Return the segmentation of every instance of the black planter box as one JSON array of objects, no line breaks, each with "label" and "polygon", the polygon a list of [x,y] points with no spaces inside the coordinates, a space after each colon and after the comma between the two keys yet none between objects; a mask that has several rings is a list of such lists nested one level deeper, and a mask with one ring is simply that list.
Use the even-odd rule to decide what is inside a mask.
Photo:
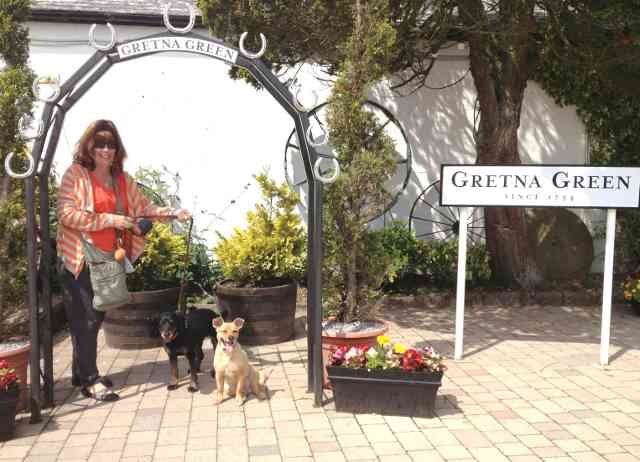
[{"label": "black planter box", "polygon": [[328,377],[332,385],[336,411],[354,413],[374,413],[386,415],[429,417],[434,415],[437,391],[442,382],[443,373],[415,373],[396,370],[378,370],[352,369],[344,367],[327,366]]}]

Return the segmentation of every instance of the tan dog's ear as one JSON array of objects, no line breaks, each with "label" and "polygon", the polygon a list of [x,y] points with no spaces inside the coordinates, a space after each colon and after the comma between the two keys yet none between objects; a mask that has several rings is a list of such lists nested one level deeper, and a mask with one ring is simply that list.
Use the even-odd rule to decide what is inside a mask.
[{"label": "tan dog's ear", "polygon": [[217,317],[213,319],[212,323],[215,328],[220,328],[224,322],[223,318],[221,317]]},{"label": "tan dog's ear", "polygon": [[236,327],[240,329],[241,328],[243,327],[245,320],[241,318],[235,318],[233,322]]}]

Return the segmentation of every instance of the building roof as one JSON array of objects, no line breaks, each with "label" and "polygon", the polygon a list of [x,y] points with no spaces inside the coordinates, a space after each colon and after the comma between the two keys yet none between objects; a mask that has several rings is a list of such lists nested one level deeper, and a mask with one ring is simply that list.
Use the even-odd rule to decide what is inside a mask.
[{"label": "building roof", "polygon": [[[33,21],[74,22],[89,23],[106,21],[116,24],[163,26],[162,13],[163,7],[167,0],[32,0],[31,7]],[[179,2],[174,0],[170,11],[172,24],[178,27],[184,26],[188,20],[188,9]],[[202,26],[200,11],[196,8],[197,16],[196,26]],[[195,6],[196,0],[186,0]]]}]

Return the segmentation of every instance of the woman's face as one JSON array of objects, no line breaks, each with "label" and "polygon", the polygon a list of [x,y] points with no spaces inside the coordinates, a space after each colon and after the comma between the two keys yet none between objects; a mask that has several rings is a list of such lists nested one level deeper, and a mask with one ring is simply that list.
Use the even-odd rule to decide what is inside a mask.
[{"label": "woman's face", "polygon": [[100,131],[95,134],[94,140],[93,157],[96,164],[96,168],[101,169],[106,169],[110,168],[114,161],[117,148],[117,144],[113,134],[109,131]]}]

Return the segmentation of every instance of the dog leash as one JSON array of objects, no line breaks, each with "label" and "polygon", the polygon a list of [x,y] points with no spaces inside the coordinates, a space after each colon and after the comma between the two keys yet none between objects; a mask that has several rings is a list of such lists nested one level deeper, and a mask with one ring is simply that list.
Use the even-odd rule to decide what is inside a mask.
[{"label": "dog leash", "polygon": [[186,252],[183,260],[183,264],[180,285],[178,300],[178,310],[183,313],[186,313],[186,307],[185,286],[186,276],[190,254],[190,250],[192,234],[193,222],[193,217],[190,217],[189,224],[187,240]]}]

